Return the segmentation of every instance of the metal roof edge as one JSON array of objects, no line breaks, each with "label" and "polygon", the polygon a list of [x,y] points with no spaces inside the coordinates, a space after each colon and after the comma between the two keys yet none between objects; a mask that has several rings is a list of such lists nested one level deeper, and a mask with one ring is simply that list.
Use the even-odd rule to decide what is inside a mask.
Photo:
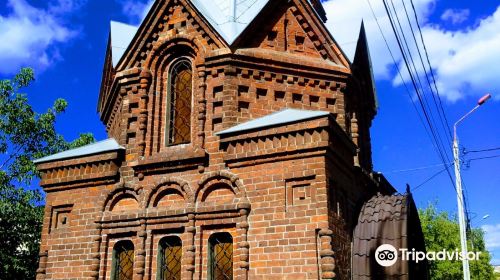
[{"label": "metal roof edge", "polygon": [[[274,126],[287,124],[296,122],[309,120],[330,115],[330,112],[325,111],[305,110],[286,108],[286,109],[258,118],[245,122],[224,130],[215,133],[215,135],[220,136],[234,133],[238,133],[253,130],[260,128],[265,128]],[[290,114],[304,114],[301,116],[291,116]]]},{"label": "metal roof edge", "polygon": [[65,160],[77,158],[108,152],[121,150],[125,150],[124,146],[119,145],[117,141],[113,137],[105,140],[94,143],[80,147],[68,150],[34,160],[33,159],[33,163],[38,164],[56,161],[61,160]]},{"label": "metal roof edge", "polygon": [[[130,45],[136,36],[140,26],[136,26],[121,22],[111,20],[110,23],[111,52],[112,60],[112,64],[115,69],[118,66],[125,55]],[[118,46],[115,44],[117,39],[114,39],[113,35],[117,36],[117,34],[124,37],[120,37],[120,41],[127,41],[127,46]],[[113,52],[117,48],[121,49],[119,55]],[[124,29],[127,29],[128,34],[124,34]],[[122,29],[120,33],[116,30],[117,28]]]}]

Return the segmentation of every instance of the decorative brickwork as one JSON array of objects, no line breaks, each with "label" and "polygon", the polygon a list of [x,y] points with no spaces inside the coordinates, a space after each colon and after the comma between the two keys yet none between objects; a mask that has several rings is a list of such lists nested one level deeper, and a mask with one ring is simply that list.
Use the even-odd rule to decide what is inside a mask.
[{"label": "decorative brickwork", "polygon": [[[41,184],[47,194],[38,279],[112,279],[114,246],[117,242],[130,241],[134,248],[133,280],[162,279],[163,271],[160,255],[164,238],[173,236],[181,241],[181,279],[207,279],[210,265],[210,237],[218,233],[229,233],[232,238],[232,279],[350,279],[350,240],[360,205],[377,192],[391,192],[390,188],[372,179],[369,130],[374,111],[361,115],[361,109],[375,105],[358,95],[359,85],[353,86],[353,74],[349,64],[326,30],[322,20],[314,10],[320,11],[321,1],[296,0],[270,3],[230,47],[189,0],[155,1],[155,3],[117,67],[112,67],[109,45],[98,109],[109,136],[116,139],[125,149],[38,164],[42,177]],[[170,93],[169,71],[178,58],[190,64],[192,83],[191,114],[181,111],[189,129],[181,145],[168,140]],[[217,132],[282,110],[288,108],[326,111],[330,115],[219,136]]]}]

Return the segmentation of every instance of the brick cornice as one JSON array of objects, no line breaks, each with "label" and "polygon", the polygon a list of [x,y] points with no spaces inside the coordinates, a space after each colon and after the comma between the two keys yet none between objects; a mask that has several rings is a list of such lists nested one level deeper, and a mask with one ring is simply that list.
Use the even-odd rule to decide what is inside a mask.
[{"label": "brick cornice", "polygon": [[210,53],[205,59],[205,66],[209,68],[228,65],[237,65],[260,69],[268,69],[272,71],[285,72],[289,72],[305,74],[316,76],[319,78],[338,79],[347,79],[351,73],[350,69],[332,62],[305,56],[286,53],[270,50],[253,48],[249,49],[240,49],[233,53],[225,51]]},{"label": "brick cornice", "polygon": [[75,158],[71,158],[54,161],[43,163],[37,164],[37,169],[41,172],[48,171],[54,169],[66,167],[74,167],[96,162],[117,160],[122,154],[118,151],[111,151],[113,152],[108,152],[97,154],[86,156]]},{"label": "brick cornice", "polygon": [[130,164],[130,165],[134,170],[136,174],[141,173],[143,174],[156,173],[168,170],[174,170],[191,169],[196,168],[200,165],[205,164],[208,159],[208,155],[205,150],[193,148],[193,147],[189,145],[184,147],[172,147],[176,149],[155,154],[151,156],[144,157]]},{"label": "brick cornice", "polygon": [[325,127],[329,127],[329,117],[326,116],[321,118],[312,120],[299,122],[278,126],[271,127],[256,131],[256,130],[245,131],[238,133],[223,135],[221,137],[221,143],[226,143],[236,141],[240,141],[253,138],[274,136],[279,137],[280,135],[292,133],[294,132]]},{"label": "brick cornice", "polygon": [[279,126],[275,126],[256,131],[257,130],[244,131],[239,133],[229,134],[221,136],[220,141],[222,143],[226,143],[234,141],[238,141],[267,136],[277,136],[299,131],[311,130],[328,127],[332,135],[335,135],[338,140],[350,150],[355,151],[356,146],[342,128],[338,124],[332,115],[321,117],[321,118],[293,123],[283,125]]},{"label": "brick cornice", "polygon": [[327,116],[322,118],[263,129],[258,131],[248,131],[221,137],[220,141],[221,145],[221,149],[225,151],[224,159],[231,167],[256,164],[273,161],[319,156],[324,156],[330,154],[345,164],[349,164],[350,159],[355,156],[356,146],[343,130],[339,126],[332,116]]},{"label": "brick cornice", "polygon": [[98,182],[103,184],[113,182],[118,176],[120,163],[123,157],[123,153],[119,151],[115,151],[105,153],[97,154],[84,157],[74,158],[58,161],[43,163],[38,165],[37,167],[41,174],[41,180],[40,185],[47,191],[57,190],[94,185]]}]

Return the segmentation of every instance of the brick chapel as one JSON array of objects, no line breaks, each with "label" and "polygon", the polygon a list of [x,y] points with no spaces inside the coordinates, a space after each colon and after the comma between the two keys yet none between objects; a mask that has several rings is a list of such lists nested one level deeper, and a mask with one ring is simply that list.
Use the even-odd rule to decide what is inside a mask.
[{"label": "brick chapel", "polygon": [[348,60],[325,26],[326,15],[320,0],[156,0],[142,23],[138,27],[112,21],[107,49],[98,104],[98,112],[110,139],[36,160],[42,178],[41,185],[46,193],[46,202],[39,267],[36,279],[114,280],[235,279],[351,279],[353,234],[361,208],[373,195],[391,195],[395,190],[382,176],[372,170],[370,128],[377,109],[375,90],[366,38],[362,27],[354,60]]}]

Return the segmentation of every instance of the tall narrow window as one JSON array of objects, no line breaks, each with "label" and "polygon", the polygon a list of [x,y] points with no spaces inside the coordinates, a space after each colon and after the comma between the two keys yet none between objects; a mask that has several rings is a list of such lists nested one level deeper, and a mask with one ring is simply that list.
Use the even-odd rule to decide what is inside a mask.
[{"label": "tall narrow window", "polygon": [[233,280],[233,241],[232,236],[228,233],[214,233],[209,239],[209,256],[208,272],[210,280]]},{"label": "tall narrow window", "polygon": [[181,271],[182,249],[182,243],[180,238],[176,236],[169,236],[161,239],[160,243],[158,259],[158,275],[157,279],[166,280],[181,280]]},{"label": "tall narrow window", "polygon": [[127,241],[118,241],[114,247],[113,254],[112,279],[113,280],[133,280],[134,252],[134,246],[132,242],[127,240]]},{"label": "tall narrow window", "polygon": [[176,145],[190,142],[191,134],[191,119],[192,85],[192,68],[190,62],[185,59],[181,59],[173,64],[170,70],[169,77],[169,89],[167,101],[167,118],[166,141],[166,145]]}]

